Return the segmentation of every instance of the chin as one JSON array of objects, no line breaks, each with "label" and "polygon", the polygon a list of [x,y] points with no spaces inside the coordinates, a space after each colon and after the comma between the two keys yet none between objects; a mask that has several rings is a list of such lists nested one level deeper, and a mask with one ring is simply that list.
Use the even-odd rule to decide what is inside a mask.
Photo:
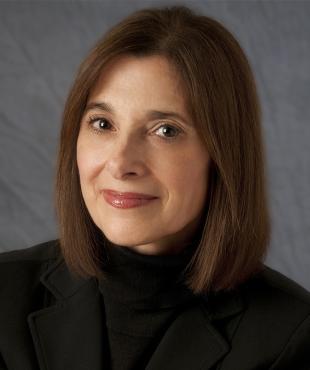
[{"label": "chin", "polygon": [[123,246],[133,250],[138,253],[148,255],[161,255],[173,253],[170,249],[160,246],[152,239],[145,237],[139,237],[141,238],[136,237],[128,238],[128,233],[122,237],[122,235],[112,233],[110,234],[105,232],[104,234],[107,239],[113,244]]},{"label": "chin", "polygon": [[147,243],[148,242],[144,239],[138,238],[136,236],[128,237],[130,234],[122,235],[118,230],[118,233],[113,233],[115,232],[110,233],[106,231],[104,232],[103,232],[106,238],[112,243],[118,245],[129,247],[133,247],[138,245]]}]

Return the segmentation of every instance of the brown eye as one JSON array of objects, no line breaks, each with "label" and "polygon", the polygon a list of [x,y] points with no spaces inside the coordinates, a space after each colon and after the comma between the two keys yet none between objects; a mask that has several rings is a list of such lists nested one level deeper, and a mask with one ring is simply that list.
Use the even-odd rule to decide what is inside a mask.
[{"label": "brown eye", "polygon": [[92,121],[93,126],[95,126],[95,128],[103,130],[107,128],[107,125],[109,128],[110,122],[103,118],[97,118]]},{"label": "brown eye", "polygon": [[179,129],[171,125],[165,124],[161,126],[155,131],[159,131],[159,129],[162,133],[163,134],[159,136],[163,136],[163,138],[172,139],[176,138],[179,135],[180,131]]},{"label": "brown eye", "polygon": [[102,117],[91,116],[88,120],[87,123],[90,128],[98,133],[102,133],[108,129],[110,129],[111,125],[109,121],[106,119]]}]

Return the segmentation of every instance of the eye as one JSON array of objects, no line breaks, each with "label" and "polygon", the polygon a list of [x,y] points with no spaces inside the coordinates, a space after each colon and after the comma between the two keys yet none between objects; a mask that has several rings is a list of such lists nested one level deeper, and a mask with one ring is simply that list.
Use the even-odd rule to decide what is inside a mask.
[{"label": "eye", "polygon": [[100,133],[108,128],[112,127],[111,126],[110,122],[106,119],[102,117],[92,116],[87,120],[87,123],[91,128],[99,133]]},{"label": "eye", "polygon": [[[176,138],[180,133],[181,131],[176,127],[169,124],[164,124],[160,126],[156,131],[161,131],[164,136],[162,137],[165,139],[171,140]],[[160,136],[162,136],[161,134]]]}]

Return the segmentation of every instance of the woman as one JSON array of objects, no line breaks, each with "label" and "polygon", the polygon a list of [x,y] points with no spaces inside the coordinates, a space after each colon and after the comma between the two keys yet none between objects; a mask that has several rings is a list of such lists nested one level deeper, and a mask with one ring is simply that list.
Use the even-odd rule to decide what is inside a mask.
[{"label": "woman", "polygon": [[65,105],[60,143],[56,188],[56,206],[59,223],[59,239],[25,249],[0,254],[0,279],[0,368],[12,370],[108,369],[187,370],[210,369],[233,370],[274,369],[310,369],[310,295],[304,288],[263,264],[270,237],[270,222],[267,204],[260,108],[252,72],[246,57],[235,38],[218,22],[206,16],[200,16],[184,6],[139,10],[116,25],[100,40],[81,65]]}]

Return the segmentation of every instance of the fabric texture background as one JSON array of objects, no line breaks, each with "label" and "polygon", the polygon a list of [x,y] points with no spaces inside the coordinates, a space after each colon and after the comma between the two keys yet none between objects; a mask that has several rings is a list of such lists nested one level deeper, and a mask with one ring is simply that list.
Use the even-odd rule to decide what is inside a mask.
[{"label": "fabric texture background", "polygon": [[[153,5],[173,5],[173,1],[133,1],[0,1],[0,8],[0,238],[0,251],[24,248],[57,236],[57,229],[53,206],[53,190],[57,145],[62,111],[67,94],[79,64],[90,48],[107,29],[128,14],[137,9]],[[224,24],[236,37],[247,54],[255,74],[263,111],[263,126],[267,155],[269,196],[273,227],[272,241],[266,262],[270,266],[295,280],[310,290],[310,281],[307,277],[310,264],[309,234],[310,226],[310,157],[309,153],[310,131],[310,75],[309,68],[310,46],[310,1],[178,1],[208,15],[213,16]]]}]

